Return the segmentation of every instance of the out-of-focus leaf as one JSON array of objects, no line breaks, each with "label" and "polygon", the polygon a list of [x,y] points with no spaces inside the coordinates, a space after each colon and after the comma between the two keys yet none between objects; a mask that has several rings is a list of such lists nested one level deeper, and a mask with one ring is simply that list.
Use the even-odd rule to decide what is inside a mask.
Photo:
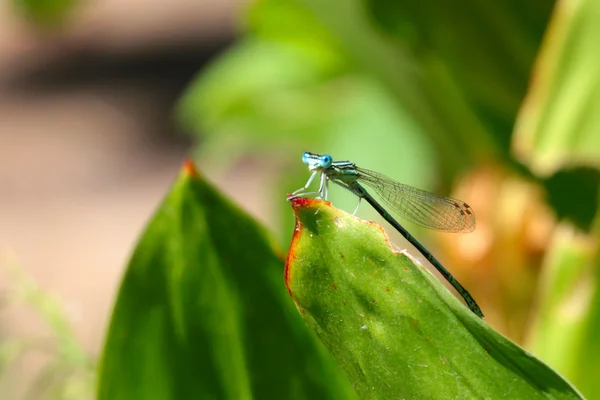
[{"label": "out-of-focus leaf", "polygon": [[[408,111],[405,115],[414,120],[419,129],[437,148],[441,166],[439,174],[447,185],[457,172],[472,164],[501,158],[507,148],[514,118],[526,88],[528,75],[553,1],[545,0],[525,5],[515,1],[486,5],[464,1],[457,5],[450,6],[436,2],[421,3],[374,0],[367,1],[261,0],[250,6],[245,21],[250,33],[196,82],[182,103],[180,116],[189,128],[204,135],[201,143],[202,155],[228,153],[230,161],[243,152],[303,148],[303,143],[324,144],[321,138],[331,136],[339,119],[352,117],[344,113],[348,98],[362,94],[352,82],[367,78],[377,80],[392,96],[388,96],[389,106]],[[377,145],[366,141],[358,144],[366,152]],[[449,24],[459,17],[460,24]]]},{"label": "out-of-focus leaf", "polygon": [[369,1],[335,1],[301,0],[339,37],[346,49],[362,67],[384,82],[437,145],[445,166],[444,172],[454,173],[470,163],[506,156],[509,145],[510,131],[521,100],[525,93],[529,69],[533,61],[553,1],[542,1],[524,7],[522,2],[511,1],[500,4],[463,1],[457,3],[373,0]]},{"label": "out-of-focus leaf", "polygon": [[230,160],[234,160],[236,155],[244,151],[260,148],[262,152],[283,147],[302,148],[302,143],[313,142],[328,134],[328,128],[344,114],[345,98],[339,95],[349,88],[344,80],[327,83],[325,77],[338,68],[334,59],[328,56],[322,58],[314,57],[304,51],[250,36],[239,43],[196,80],[183,97],[178,110],[179,121],[190,131],[202,134],[201,156],[227,153]]},{"label": "out-of-focus leaf", "polygon": [[245,18],[246,26],[251,35],[273,43],[286,44],[286,48],[295,50],[303,53],[314,62],[320,62],[324,75],[328,74],[333,79],[339,74],[344,72],[346,68],[351,68],[350,61],[344,54],[344,49],[338,38],[332,32],[312,11],[299,1],[279,0],[256,0],[249,9]]},{"label": "out-of-focus leaf", "polygon": [[562,169],[542,181],[547,191],[548,197],[548,202],[552,207],[556,213],[558,218],[562,220],[568,220],[572,222],[580,229],[584,231],[589,231],[596,215],[598,211],[598,202],[600,183],[600,170],[589,167],[576,167],[572,168]]},{"label": "out-of-focus leaf", "polygon": [[572,381],[588,399],[600,398],[600,387],[597,380],[600,375],[600,366],[598,338],[600,334],[600,290],[598,286],[597,259],[598,245],[593,237],[575,233],[573,228],[564,223],[556,232],[550,246],[550,252],[546,258],[539,299],[539,309],[528,340],[530,349],[537,354]]},{"label": "out-of-focus leaf", "polygon": [[[583,285],[583,290],[592,286],[591,290],[592,294],[589,299],[589,307],[587,315],[585,317],[585,328],[582,332],[580,350],[573,379],[580,386],[582,391],[588,398],[593,399],[600,397],[600,386],[598,382],[598,376],[600,376],[600,342],[598,339],[600,336],[600,255],[596,253],[594,261],[594,268],[593,281]],[[596,239],[600,233],[596,230]]]},{"label": "out-of-focus leaf", "polygon": [[528,96],[520,114],[515,134],[514,148],[519,157],[525,162],[539,175],[548,175],[561,168],[586,165],[600,168],[600,113],[596,107],[600,102],[600,53],[598,49],[598,37],[600,37],[600,2],[592,0],[558,2],[543,45],[536,67]]},{"label": "out-of-focus leaf", "polygon": [[348,375],[358,393],[365,399],[390,399],[394,398],[437,399],[509,398],[514,399],[574,399],[581,398],[569,384],[549,367],[493,330],[451,295],[437,279],[404,253],[393,251],[381,227],[372,223],[366,223],[332,207],[326,202],[300,198],[291,201],[297,218],[297,226],[288,257],[285,274],[287,287],[300,312]]},{"label": "out-of-focus leaf", "polygon": [[600,397],[598,381],[600,370],[598,337],[600,332],[600,269],[597,244],[599,235],[597,214],[594,228],[591,221],[598,209],[600,154],[600,115],[595,108],[600,100],[600,54],[597,50],[597,41],[600,34],[600,2],[587,0],[558,2],[536,66],[530,90],[518,120],[513,146],[517,156],[537,174],[548,178],[546,182],[550,200],[558,215],[570,219],[582,229],[587,229],[592,225],[591,238],[583,238],[570,232],[558,231],[545,264],[546,274],[543,279],[543,289],[540,293],[540,313],[535,322],[529,345],[576,384],[585,395],[592,399]]},{"label": "out-of-focus leaf", "polygon": [[182,107],[183,121],[196,121],[194,131],[203,133],[203,156],[226,148],[230,157],[261,146],[273,149],[300,147],[302,143],[320,144],[320,138],[331,135],[330,122],[340,116],[347,97],[355,94],[343,83],[349,78],[369,76],[379,81],[395,97],[390,97],[390,105],[407,110],[409,115],[436,146],[441,165],[440,174],[446,185],[460,171],[473,164],[506,157],[513,123],[526,89],[530,69],[553,4],[553,0],[538,0],[524,4],[515,0],[496,4],[465,1],[450,5],[433,1],[428,2],[372,0],[335,1],[305,0],[259,0],[249,7],[243,22],[250,33],[219,62],[214,64],[189,93]]},{"label": "out-of-focus leaf", "polygon": [[[14,338],[9,337],[0,340],[0,398],[29,398],[73,399],[84,400],[94,398],[96,371],[95,360],[83,347],[77,337],[64,310],[65,306],[51,294],[41,289],[36,281],[19,264],[9,260],[4,266],[0,261],[0,272],[7,272],[2,277],[7,278],[9,291],[3,292],[2,311],[10,310],[12,305],[20,306],[18,312],[29,311],[46,325],[50,331],[33,332]],[[20,396],[13,393],[22,391],[17,389],[23,381],[23,372],[19,366],[19,360],[32,355],[38,356],[43,355],[47,360],[40,369],[28,372],[29,377],[26,392]]]},{"label": "out-of-focus leaf", "polygon": [[76,4],[75,0],[13,0],[15,8],[28,19],[32,22],[41,27],[54,27],[62,25]]},{"label": "out-of-focus leaf", "polygon": [[[461,0],[451,3],[428,0],[420,1],[366,0],[368,8],[379,27],[389,35],[407,54],[423,73],[422,80],[433,79],[431,89],[437,86],[437,80],[451,79],[456,87],[457,93],[429,90],[424,94],[432,99],[438,96],[450,103],[453,96],[459,95],[458,101],[465,103],[479,118],[489,131],[501,138],[504,146],[508,148],[508,139],[516,114],[526,90],[530,69],[536,54],[553,2],[549,0],[524,3],[520,1],[506,1],[494,3],[476,2]],[[448,76],[436,76],[437,63],[448,71]]]},{"label": "out-of-focus leaf", "polygon": [[[317,63],[302,52],[252,37],[240,43],[193,83],[180,103],[178,116],[188,131],[202,132],[199,149],[202,156],[208,158],[210,164],[235,162],[236,156],[243,152],[259,152],[262,158],[268,153],[271,159],[277,157],[288,160],[287,165],[302,165],[298,161],[303,150],[326,152],[352,158],[379,171],[398,171],[406,181],[428,186],[434,181],[435,165],[429,139],[403,110],[397,106],[394,99],[383,85],[375,79],[360,75],[340,77],[331,83],[326,83],[324,76],[336,68]],[[220,155],[220,160],[213,159],[215,154]],[[286,167],[286,176],[291,175]]]},{"label": "out-of-focus leaf", "polygon": [[256,223],[220,195],[197,174],[189,162],[149,225],[136,248],[125,275],[113,314],[105,346],[100,372],[99,399],[193,399],[197,398],[240,399],[354,399],[355,395],[346,378],[305,327],[286,294],[282,279],[282,261],[274,253],[269,239]]},{"label": "out-of-focus leaf", "polygon": [[309,143],[313,148],[325,139],[332,136],[339,122],[350,118],[347,99],[356,97],[351,65],[336,40],[322,23],[301,3],[277,0],[253,2],[243,20],[248,33],[215,63],[198,77],[187,91],[178,108],[179,119],[187,130],[199,136],[198,154],[213,166],[220,161],[212,159],[210,155],[227,153],[229,162],[235,162],[238,155],[261,151],[261,156],[271,150],[284,159],[301,152]]}]

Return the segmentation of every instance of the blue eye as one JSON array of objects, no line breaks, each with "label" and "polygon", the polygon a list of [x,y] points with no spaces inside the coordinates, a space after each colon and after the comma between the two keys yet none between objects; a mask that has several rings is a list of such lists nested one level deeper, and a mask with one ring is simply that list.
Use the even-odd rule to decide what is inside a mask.
[{"label": "blue eye", "polygon": [[304,152],[302,156],[302,160],[304,164],[308,164],[308,163],[311,153],[307,152]]},{"label": "blue eye", "polygon": [[322,156],[321,161],[321,166],[324,168],[328,168],[331,166],[332,162],[332,158],[330,155],[326,154]]}]

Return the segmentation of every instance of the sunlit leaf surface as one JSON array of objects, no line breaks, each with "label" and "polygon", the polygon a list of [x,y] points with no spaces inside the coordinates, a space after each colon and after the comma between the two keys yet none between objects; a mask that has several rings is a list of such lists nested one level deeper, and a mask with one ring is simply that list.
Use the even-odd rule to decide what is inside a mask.
[{"label": "sunlit leaf surface", "polygon": [[536,358],[496,332],[463,305],[431,274],[404,253],[393,250],[380,226],[360,220],[332,207],[328,202],[296,198],[291,202],[297,217],[297,225],[285,271],[287,287],[300,312],[349,376],[358,393],[365,399],[470,399],[479,398],[502,399],[573,399],[580,398],[576,391],[554,371]]}]

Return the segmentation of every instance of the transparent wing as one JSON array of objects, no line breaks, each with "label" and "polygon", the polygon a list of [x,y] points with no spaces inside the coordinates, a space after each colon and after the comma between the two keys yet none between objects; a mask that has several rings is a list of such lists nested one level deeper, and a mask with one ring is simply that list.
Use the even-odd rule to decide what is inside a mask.
[{"label": "transparent wing", "polygon": [[435,230],[465,233],[473,231],[475,227],[475,216],[470,206],[462,201],[445,197],[441,197],[429,192],[399,183],[378,173],[360,168],[356,168],[359,174],[358,180],[374,190],[385,204],[394,212],[406,219],[424,227]]}]

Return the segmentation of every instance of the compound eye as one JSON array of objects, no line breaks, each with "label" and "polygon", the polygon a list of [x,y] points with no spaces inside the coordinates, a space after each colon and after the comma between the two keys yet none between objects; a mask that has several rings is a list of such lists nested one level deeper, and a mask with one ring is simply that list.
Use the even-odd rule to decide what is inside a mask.
[{"label": "compound eye", "polygon": [[332,157],[329,155],[327,154],[323,156],[322,161],[322,165],[324,168],[328,168],[331,166],[332,162]]},{"label": "compound eye", "polygon": [[309,160],[310,156],[310,153],[308,152],[304,152],[302,156],[302,159],[303,163],[307,164]]}]

